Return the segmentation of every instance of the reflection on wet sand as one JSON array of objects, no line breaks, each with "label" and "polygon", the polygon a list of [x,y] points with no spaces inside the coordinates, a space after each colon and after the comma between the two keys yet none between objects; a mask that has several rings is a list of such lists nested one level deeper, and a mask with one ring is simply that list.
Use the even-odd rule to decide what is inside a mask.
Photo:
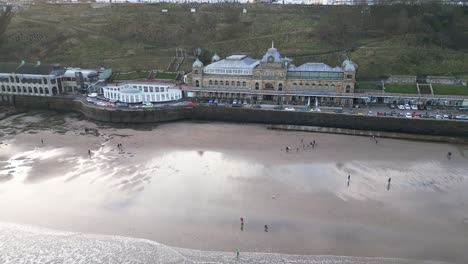
[{"label": "reflection on wet sand", "polygon": [[[79,232],[110,234],[147,238],[173,246],[197,249],[228,251],[240,247],[244,251],[275,252],[293,254],[372,256],[443,260],[463,263],[467,259],[468,229],[466,222],[468,207],[467,179],[468,175],[467,146],[379,139],[378,144],[371,138],[266,130],[263,126],[214,123],[179,123],[162,125],[149,129],[137,129],[105,127],[69,116],[41,114],[8,118],[2,121],[1,131],[5,134],[0,145],[0,206],[2,210],[0,220]],[[43,126],[51,117],[54,121],[47,129]],[[241,215],[246,221],[238,226]],[[302,142],[314,142],[314,148]],[[98,133],[84,133],[86,128]],[[290,146],[292,150],[286,153],[285,146]],[[450,159],[445,156],[450,151],[452,155]]]}]

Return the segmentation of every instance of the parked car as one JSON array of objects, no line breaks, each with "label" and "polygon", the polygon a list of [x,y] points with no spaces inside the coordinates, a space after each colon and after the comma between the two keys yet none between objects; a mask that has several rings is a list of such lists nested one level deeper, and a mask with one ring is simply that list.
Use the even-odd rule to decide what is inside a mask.
[{"label": "parked car", "polygon": [[257,109],[261,108],[261,105],[257,104],[254,104],[250,107],[254,108],[258,108]]},{"label": "parked car", "polygon": [[88,94],[88,97],[95,98],[98,96],[97,93],[92,93]]},{"label": "parked car", "polygon": [[398,109],[401,110],[405,110],[405,107],[402,105],[398,105]]},{"label": "parked car", "polygon": [[405,117],[405,114],[401,113],[398,113],[398,117]]},{"label": "parked car", "polygon": [[286,111],[295,111],[295,108],[291,107],[287,107],[283,109]]},{"label": "parked car", "polygon": [[414,104],[410,106],[412,110],[418,110],[418,109],[417,105],[414,105]]},{"label": "parked car", "polygon": [[373,113],[372,111],[368,111],[367,115],[369,116],[374,114]]},{"label": "parked car", "polygon": [[427,111],[431,111],[433,109],[432,106],[428,105],[426,105],[425,108]]},{"label": "parked car", "polygon": [[397,107],[393,104],[390,104],[389,107],[390,109],[394,109]]},{"label": "parked car", "polygon": [[[468,107],[466,106],[464,107],[459,107],[458,110],[461,111],[468,111]],[[463,114],[462,116],[464,116]]]},{"label": "parked car", "polygon": [[337,113],[343,113],[343,110],[342,109],[338,109],[333,112]]},{"label": "parked car", "polygon": [[411,108],[409,104],[405,104],[404,107],[405,110],[411,110]]},{"label": "parked car", "polygon": [[454,117],[456,118],[454,119],[461,120],[468,120],[468,115],[458,115]]},{"label": "parked car", "polygon": [[128,107],[128,105],[129,104],[120,102],[115,105],[118,107]]},{"label": "parked car", "polygon": [[397,116],[397,112],[396,111],[392,111],[391,114],[391,116]]},{"label": "parked car", "polygon": [[92,99],[88,97],[89,98],[86,98],[87,103],[88,102],[92,102],[94,100]]},{"label": "parked car", "polygon": [[214,100],[212,97],[211,99],[209,99],[208,103],[211,104],[215,101]]},{"label": "parked car", "polygon": [[216,98],[213,103],[216,104],[220,103],[219,102],[218,98],[217,100]]},{"label": "parked car", "polygon": [[406,113],[405,116],[407,118],[412,118],[412,117],[411,113]]},{"label": "parked car", "polygon": [[232,102],[233,105],[236,105],[237,103],[237,99],[234,99]]}]

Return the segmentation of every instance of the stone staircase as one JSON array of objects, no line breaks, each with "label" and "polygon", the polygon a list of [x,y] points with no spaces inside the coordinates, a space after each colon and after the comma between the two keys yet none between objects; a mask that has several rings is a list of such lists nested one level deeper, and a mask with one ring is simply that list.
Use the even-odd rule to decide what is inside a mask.
[{"label": "stone staircase", "polygon": [[429,84],[416,83],[418,92],[418,94],[428,95],[432,95],[434,94],[433,91],[432,86],[429,82]]}]

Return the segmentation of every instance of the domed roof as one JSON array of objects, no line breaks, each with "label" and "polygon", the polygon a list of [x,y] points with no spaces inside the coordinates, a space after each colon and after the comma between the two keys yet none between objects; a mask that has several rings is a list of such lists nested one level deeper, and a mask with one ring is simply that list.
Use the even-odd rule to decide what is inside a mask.
[{"label": "domed roof", "polygon": [[342,67],[345,72],[346,71],[356,71],[356,68],[353,62],[347,58],[344,62],[343,60]]},{"label": "domed roof", "polygon": [[[272,47],[268,49],[264,56],[263,57],[261,61],[264,62],[281,62],[281,58],[280,54],[276,48],[274,48],[274,44],[272,40]],[[272,58],[272,60],[270,59],[269,61],[269,58]]]},{"label": "domed roof", "polygon": [[220,60],[220,58],[215,52],[214,56],[213,56],[211,61],[214,62],[216,62]]},{"label": "domed roof", "polygon": [[204,66],[202,62],[197,58],[193,64],[192,67],[203,67]]}]

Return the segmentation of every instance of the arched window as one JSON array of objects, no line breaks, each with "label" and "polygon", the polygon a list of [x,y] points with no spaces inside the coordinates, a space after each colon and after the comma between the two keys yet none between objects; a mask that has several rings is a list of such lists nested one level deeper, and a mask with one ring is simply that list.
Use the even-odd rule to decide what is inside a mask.
[{"label": "arched window", "polygon": [[196,80],[196,87],[197,87],[201,86],[199,84],[199,80]]},{"label": "arched window", "polygon": [[310,91],[310,85],[307,83],[305,86],[305,90],[308,91]]},{"label": "arched window", "polygon": [[23,93],[27,93],[27,91],[26,86],[23,86]]},{"label": "arched window", "polygon": [[12,92],[16,93],[16,87],[14,86],[12,86]]},{"label": "arched window", "polygon": [[39,89],[39,93],[42,94],[44,93],[43,88],[41,86]]},{"label": "arched window", "polygon": [[47,79],[45,78],[43,78],[43,83],[46,84],[47,84]]},{"label": "arched window", "polygon": [[282,83],[279,83],[278,86],[278,90],[281,91],[282,91],[283,86]]},{"label": "arched window", "polygon": [[297,83],[293,83],[293,90],[297,90]]},{"label": "arched window", "polygon": [[209,80],[209,85],[212,85],[213,84],[212,80]]},{"label": "arched window", "polygon": [[220,85],[223,86],[224,84],[224,82],[222,81],[220,81]]},{"label": "arched window", "polygon": [[322,85],[320,84],[319,83],[317,91],[320,92],[322,92]]},{"label": "arched window", "polygon": [[299,90],[301,90],[302,92],[303,88],[303,84],[301,82],[299,85]]},{"label": "arched window", "polygon": [[333,83],[330,87],[330,92],[335,92],[335,86]]},{"label": "arched window", "polygon": [[50,80],[51,84],[56,84],[56,79],[52,79]]},{"label": "arched window", "polygon": [[314,92],[316,91],[316,86],[314,82],[311,87],[311,91],[315,91]]},{"label": "arched window", "polygon": [[3,92],[7,91],[5,89],[5,86],[3,84],[1,87],[1,91]]},{"label": "arched window", "polygon": [[325,84],[324,87],[324,91],[327,92],[328,92],[328,84]]},{"label": "arched window", "polygon": [[10,86],[8,85],[5,87],[7,88],[7,92],[8,92],[12,91],[10,90]]},{"label": "arched window", "polygon": [[255,84],[255,89],[258,90],[259,88],[259,84],[257,81]]},{"label": "arched window", "polygon": [[350,85],[347,85],[346,88],[346,93],[350,93],[350,89],[351,89]]},{"label": "arched window", "polygon": [[14,82],[14,80],[13,76],[10,76],[10,82]]},{"label": "arched window", "polygon": [[235,81],[231,81],[231,86],[235,86]]},{"label": "arched window", "polygon": [[34,89],[34,93],[36,93],[37,95],[38,91],[38,90],[35,86]]},{"label": "arched window", "polygon": [[47,88],[45,88],[45,94],[49,94],[49,89]]},{"label": "arched window", "polygon": [[214,83],[216,84],[214,85],[218,85],[218,81],[216,79]]},{"label": "arched window", "polygon": [[30,87],[28,87],[28,93],[32,93],[32,88]]},{"label": "arched window", "polygon": [[242,84],[242,86],[246,87],[244,86],[246,86],[246,82],[244,81]]},{"label": "arched window", "polygon": [[241,86],[241,85],[240,81],[237,81],[237,86]]}]

